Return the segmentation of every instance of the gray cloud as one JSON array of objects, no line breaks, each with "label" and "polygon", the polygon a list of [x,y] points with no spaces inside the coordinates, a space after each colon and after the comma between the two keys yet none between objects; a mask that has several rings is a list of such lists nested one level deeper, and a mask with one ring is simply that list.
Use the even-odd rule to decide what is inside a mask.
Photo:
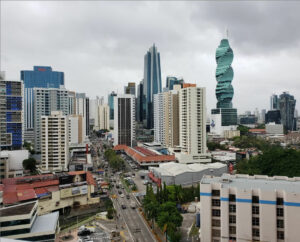
[{"label": "gray cloud", "polygon": [[223,36],[227,26],[230,32],[230,42],[235,54],[233,65],[235,76],[233,83],[235,91],[234,104],[240,111],[251,110],[255,108],[268,108],[269,96],[273,93],[287,90],[297,98],[300,97],[300,89],[297,72],[300,61],[298,57],[300,53],[299,43],[300,31],[298,27],[300,3],[294,2],[252,2],[240,3],[235,1],[231,2],[134,2],[67,2],[36,2],[2,2],[1,18],[2,70],[6,70],[6,77],[18,80],[20,70],[31,69],[33,65],[51,65],[53,69],[65,72],[67,89],[88,93],[90,97],[106,95],[113,90],[123,91],[123,86],[129,81],[139,82],[143,76],[143,56],[152,44],[156,43],[161,54],[163,86],[167,75],[182,76],[187,81],[196,83],[207,88],[207,106],[208,110],[214,107],[216,103],[214,90],[216,85],[215,74],[215,51]]}]

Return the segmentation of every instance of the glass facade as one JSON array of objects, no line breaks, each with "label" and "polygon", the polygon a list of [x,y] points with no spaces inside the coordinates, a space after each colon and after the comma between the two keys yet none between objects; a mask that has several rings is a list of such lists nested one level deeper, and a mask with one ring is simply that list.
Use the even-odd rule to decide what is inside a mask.
[{"label": "glass facade", "polygon": [[110,110],[110,120],[114,120],[114,97],[118,95],[114,92],[112,92],[112,93],[108,95],[108,103]]},{"label": "glass facade", "polygon": [[143,93],[145,97],[145,101],[146,103],[145,107],[146,115],[144,118],[146,122],[146,128],[151,129],[152,129],[154,125],[153,114],[153,95],[161,92],[162,90],[161,76],[160,59],[160,54],[157,50],[157,49],[154,44],[146,54],[144,58],[144,68]]},{"label": "glass facade", "polygon": [[279,106],[281,118],[281,121],[286,130],[291,131],[297,130],[296,129],[296,118],[294,117],[296,101],[293,96],[285,92],[279,96]]},{"label": "glass facade", "polygon": [[237,109],[233,108],[221,108],[223,109],[218,108],[217,109],[213,109],[211,110],[211,114],[220,114],[221,112],[221,121],[222,119],[221,125],[224,126],[237,125]]}]

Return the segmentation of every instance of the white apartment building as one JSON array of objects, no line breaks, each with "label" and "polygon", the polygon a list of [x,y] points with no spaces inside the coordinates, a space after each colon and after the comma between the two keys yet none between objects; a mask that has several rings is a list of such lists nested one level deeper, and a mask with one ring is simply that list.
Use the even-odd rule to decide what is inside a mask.
[{"label": "white apartment building", "polygon": [[52,111],[62,111],[63,115],[69,115],[69,108],[68,91],[62,86],[60,89],[56,88],[34,88],[34,126],[34,149],[39,152],[41,151],[41,117],[50,115]]},{"label": "white apartment building", "polygon": [[135,140],[135,99],[134,95],[128,94],[124,94],[122,95],[114,96],[114,145],[123,144],[131,147],[134,146]]},{"label": "white apartment building", "polygon": [[90,99],[89,103],[89,107],[90,113],[89,111],[90,122],[94,124],[94,130],[100,130],[99,123],[99,107],[100,105],[104,105],[104,97],[99,98],[97,95],[95,99]]},{"label": "white apartment building", "polygon": [[[98,106],[98,116],[97,121],[98,119],[97,127],[98,125],[99,130],[103,130],[105,129],[109,130],[110,128],[110,109],[108,105],[102,105]],[[96,123],[95,124],[96,126]]]},{"label": "white apartment building", "polygon": [[69,145],[72,144],[80,144],[84,141],[83,138],[83,126],[82,128],[83,117],[80,115],[70,115],[68,118],[68,129],[69,141]]},{"label": "white apartment building", "polygon": [[42,165],[42,169],[48,171],[58,171],[67,170],[68,166],[68,156],[69,152],[68,147],[69,138],[68,133],[68,117],[64,115],[61,111],[52,111],[50,116],[41,116],[41,126],[42,130],[41,135],[41,150],[42,158],[41,156]]},{"label": "white apartment building", "polygon": [[88,137],[89,125],[89,98],[86,97],[85,93],[76,93],[76,114],[78,115],[82,115],[83,118],[82,123],[83,137],[85,138],[87,135]]},{"label": "white apartment building", "polygon": [[164,144],[164,101],[164,93],[153,94],[153,110],[154,118],[154,141],[159,143]]},{"label": "white apartment building", "polygon": [[197,155],[206,153],[207,148],[206,147],[206,89],[198,87],[193,86],[179,89],[179,118],[180,136],[180,140],[181,152],[184,154]]},{"label": "white apartment building", "polygon": [[224,174],[220,177],[204,176],[200,182],[201,220],[201,228],[200,235],[201,241],[211,241],[215,242],[220,241],[226,242],[231,241],[279,241],[277,242],[286,241],[299,241],[300,235],[299,223],[300,213],[300,177],[289,178],[287,177],[271,177],[260,175],[251,176],[245,175],[234,175]]}]

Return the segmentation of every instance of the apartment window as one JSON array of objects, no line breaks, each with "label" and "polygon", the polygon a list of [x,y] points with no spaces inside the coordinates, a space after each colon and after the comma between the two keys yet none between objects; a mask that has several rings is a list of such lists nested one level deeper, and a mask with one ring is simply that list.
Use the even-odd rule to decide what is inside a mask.
[{"label": "apartment window", "polygon": [[220,190],[212,190],[212,196],[220,196]]},{"label": "apartment window", "polygon": [[212,226],[215,227],[220,227],[220,220],[217,219],[213,219],[212,222]]},{"label": "apartment window", "polygon": [[220,230],[213,229],[212,232],[212,237],[220,237]]},{"label": "apartment window", "polygon": [[282,208],[277,208],[277,216],[279,217],[283,217],[284,215],[284,209]]},{"label": "apartment window", "polygon": [[284,220],[277,220],[277,228],[284,228]]},{"label": "apartment window", "polygon": [[220,204],[220,200],[218,199],[212,199],[212,206],[218,206],[219,208]]},{"label": "apartment window", "polygon": [[257,196],[252,196],[252,203],[259,203],[259,197]]},{"label": "apartment window", "polygon": [[284,231],[277,231],[277,239],[284,240]]},{"label": "apartment window", "polygon": [[259,214],[259,206],[252,206],[252,214]]},{"label": "apartment window", "polygon": [[216,209],[213,209],[212,212],[212,216],[215,216],[220,217],[220,210]]},{"label": "apartment window", "polygon": [[236,211],[236,205],[232,204],[230,204],[229,207],[229,212],[231,213],[235,213]]},{"label": "apartment window", "polygon": [[231,224],[235,224],[236,222],[236,216],[234,215],[229,215],[229,223]]},{"label": "apartment window", "polygon": [[283,205],[283,202],[284,204],[283,198],[277,198],[276,203],[278,205]]},{"label": "apartment window", "polygon": [[229,241],[233,241],[231,242],[236,241],[236,237],[234,237],[230,236],[229,239]]},{"label": "apartment window", "polygon": [[257,228],[253,228],[252,231],[252,236],[255,237],[259,237],[260,235],[259,229]]},{"label": "apartment window", "polygon": [[255,226],[259,226],[259,217],[253,217],[252,220],[252,225]]},{"label": "apartment window", "polygon": [[236,234],[236,227],[234,226],[229,226],[229,234]]},{"label": "apartment window", "polygon": [[236,200],[236,196],[234,194],[230,194],[229,197],[229,201],[231,202],[235,202]]}]

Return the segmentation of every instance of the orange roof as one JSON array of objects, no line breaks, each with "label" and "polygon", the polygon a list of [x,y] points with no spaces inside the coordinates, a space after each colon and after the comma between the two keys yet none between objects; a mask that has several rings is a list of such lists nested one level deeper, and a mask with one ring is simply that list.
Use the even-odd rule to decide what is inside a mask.
[{"label": "orange roof", "polygon": [[96,183],[91,172],[87,171],[72,171],[67,173],[70,175],[79,175],[86,174],[86,180],[89,185],[92,185],[96,186]]},{"label": "orange roof", "polygon": [[18,201],[23,201],[32,199],[36,198],[36,194],[34,190],[35,189],[28,189],[24,190],[18,190],[17,193]]},{"label": "orange roof", "polygon": [[267,131],[264,129],[249,129],[249,132],[257,132],[264,133]]},{"label": "orange roof", "polygon": [[13,204],[17,202],[18,200],[17,193],[15,192],[5,192],[3,195],[3,204]]},{"label": "orange roof", "polygon": [[132,148],[125,145],[118,145],[114,147],[114,150],[124,150],[126,153],[128,155],[139,162],[139,163],[143,163],[162,162],[166,162],[175,161],[175,155],[156,155],[158,154],[152,155],[144,156],[137,152],[136,148]]},{"label": "orange roof", "polygon": [[194,87],[196,87],[196,84],[188,83],[183,83],[183,88]]}]

